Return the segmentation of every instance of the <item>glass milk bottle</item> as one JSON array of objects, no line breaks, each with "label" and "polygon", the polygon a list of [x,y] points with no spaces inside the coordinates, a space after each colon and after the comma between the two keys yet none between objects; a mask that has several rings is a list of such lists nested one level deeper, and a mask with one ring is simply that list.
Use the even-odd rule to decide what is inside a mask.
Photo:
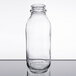
[{"label": "glass milk bottle", "polygon": [[46,15],[46,11],[45,6],[44,4],[35,4],[31,5],[31,11],[30,9],[31,15],[28,21],[27,22],[25,31],[26,33],[26,59],[27,65],[30,70],[31,71],[35,73],[42,73],[48,70],[49,67],[51,63],[51,25]]}]

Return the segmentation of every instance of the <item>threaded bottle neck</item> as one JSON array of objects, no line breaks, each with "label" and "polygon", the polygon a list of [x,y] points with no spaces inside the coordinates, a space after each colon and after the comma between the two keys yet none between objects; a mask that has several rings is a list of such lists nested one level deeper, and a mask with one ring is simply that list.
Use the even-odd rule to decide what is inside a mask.
[{"label": "threaded bottle neck", "polygon": [[35,4],[31,5],[32,10],[31,8],[30,12],[33,13],[46,13],[46,9],[44,8],[47,7],[43,4]]}]

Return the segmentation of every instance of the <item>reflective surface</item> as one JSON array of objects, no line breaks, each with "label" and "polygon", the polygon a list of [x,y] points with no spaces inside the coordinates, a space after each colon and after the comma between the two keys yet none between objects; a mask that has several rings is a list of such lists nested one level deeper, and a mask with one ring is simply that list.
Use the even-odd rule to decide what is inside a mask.
[{"label": "reflective surface", "polygon": [[30,72],[26,65],[26,61],[24,60],[1,60],[0,63],[0,76],[76,76],[76,60],[52,60],[51,65],[51,66],[48,70],[47,72],[40,74],[38,74]]}]

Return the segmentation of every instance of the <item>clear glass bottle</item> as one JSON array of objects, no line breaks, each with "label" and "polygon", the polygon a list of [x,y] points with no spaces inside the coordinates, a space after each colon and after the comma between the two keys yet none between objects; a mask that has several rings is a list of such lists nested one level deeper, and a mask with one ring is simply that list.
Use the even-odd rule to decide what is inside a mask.
[{"label": "clear glass bottle", "polygon": [[46,15],[46,11],[45,6],[44,4],[35,4],[31,5],[32,9],[30,10],[31,14],[31,15],[26,25],[26,31],[25,29],[26,33],[26,55],[27,65],[32,72],[37,73],[42,73],[48,70],[49,67],[51,63],[51,25]]}]

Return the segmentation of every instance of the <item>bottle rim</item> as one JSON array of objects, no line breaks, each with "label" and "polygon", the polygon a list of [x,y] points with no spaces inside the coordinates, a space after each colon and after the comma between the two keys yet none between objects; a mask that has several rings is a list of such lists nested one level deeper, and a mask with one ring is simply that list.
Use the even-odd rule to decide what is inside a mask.
[{"label": "bottle rim", "polygon": [[32,4],[31,6],[32,10],[31,8],[30,12],[46,12],[46,8],[45,10],[46,5],[44,4]]},{"label": "bottle rim", "polygon": [[32,4],[31,7],[34,8],[43,8],[47,6],[44,4]]}]

